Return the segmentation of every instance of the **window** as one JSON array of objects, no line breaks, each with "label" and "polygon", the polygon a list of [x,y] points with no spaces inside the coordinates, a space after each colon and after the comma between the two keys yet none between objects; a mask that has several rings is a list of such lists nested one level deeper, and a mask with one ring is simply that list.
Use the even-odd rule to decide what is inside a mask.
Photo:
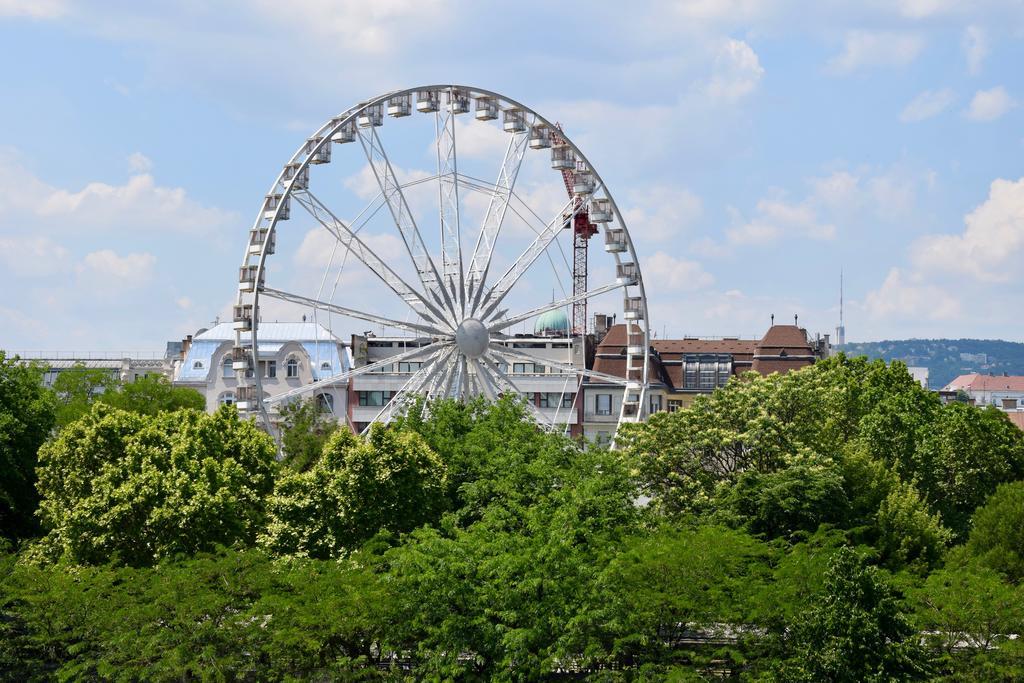
[{"label": "window", "polygon": [[672,413],[682,408],[682,402],[679,400],[675,400],[669,399],[667,403],[668,407],[668,412]]},{"label": "window", "polygon": [[230,392],[224,392],[218,397],[218,401],[219,405],[232,405],[236,402],[235,393],[228,391]]},{"label": "window", "polygon": [[330,372],[332,368],[331,363],[326,361],[325,361],[321,363],[320,368],[321,371]]},{"label": "window", "polygon": [[537,401],[536,396],[537,398],[537,393],[533,392],[525,392],[527,393],[522,393],[522,397],[528,404],[532,405],[536,405]]},{"label": "window", "polygon": [[539,406],[543,408],[571,408],[575,395],[572,393],[564,393],[547,392],[539,394]]},{"label": "window", "polygon": [[419,370],[422,366],[422,362],[398,362],[398,373],[403,374],[410,374],[415,372]]},{"label": "window", "polygon": [[276,361],[260,361],[260,371],[263,378],[273,379],[277,377],[276,365]]},{"label": "window", "polygon": [[298,378],[298,361],[294,358],[289,358],[286,362],[286,378]]},{"label": "window", "polygon": [[717,384],[717,363],[710,361],[700,361],[700,381],[699,388],[702,390],[709,390],[714,389]]},{"label": "window", "polygon": [[234,379],[235,377],[234,371],[232,365],[232,360],[231,356],[226,356],[223,361],[222,366],[222,379]]},{"label": "window", "polygon": [[611,415],[612,398],[611,394],[598,394],[595,398],[595,413],[598,415]]},{"label": "window", "polygon": [[698,363],[695,361],[686,361],[684,365],[684,389],[698,389]]},{"label": "window", "polygon": [[201,370],[205,367],[203,362],[199,360],[195,360],[197,361],[194,361],[193,366],[192,365],[193,370]]},{"label": "window", "polygon": [[528,362],[515,362],[513,365],[513,374],[544,374],[545,370],[544,366],[539,364]]},{"label": "window", "polygon": [[359,406],[368,407],[377,407],[386,405],[393,397],[395,392],[391,391],[358,391],[358,402]]},{"label": "window", "polygon": [[326,413],[334,413],[334,395],[323,393],[319,393],[317,396],[317,401],[320,411]]},{"label": "window", "polygon": [[662,409],[662,396],[653,394],[649,396],[649,412],[651,413],[660,412]]}]

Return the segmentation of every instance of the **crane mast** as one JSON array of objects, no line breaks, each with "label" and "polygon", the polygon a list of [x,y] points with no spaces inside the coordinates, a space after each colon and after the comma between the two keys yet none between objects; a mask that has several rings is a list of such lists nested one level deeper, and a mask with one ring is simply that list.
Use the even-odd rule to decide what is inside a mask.
[{"label": "crane mast", "polygon": [[[561,172],[568,195],[574,200],[572,211],[573,221],[573,296],[579,296],[587,292],[588,272],[588,241],[597,231],[596,225],[590,221],[589,212],[584,199],[573,191],[573,177],[576,169],[561,168]],[[587,301],[582,297],[573,304],[571,331],[573,335],[582,335],[586,334],[587,318]],[[561,132],[561,124],[555,123],[555,130],[551,131],[551,144],[566,144]]]}]

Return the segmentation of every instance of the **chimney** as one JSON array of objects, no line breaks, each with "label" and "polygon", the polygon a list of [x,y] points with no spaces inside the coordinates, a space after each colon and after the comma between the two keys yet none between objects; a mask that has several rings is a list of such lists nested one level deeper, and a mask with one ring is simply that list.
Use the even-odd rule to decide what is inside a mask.
[{"label": "chimney", "polygon": [[181,360],[184,360],[188,353],[190,349],[193,337],[191,335],[187,335],[185,339],[182,342]]}]

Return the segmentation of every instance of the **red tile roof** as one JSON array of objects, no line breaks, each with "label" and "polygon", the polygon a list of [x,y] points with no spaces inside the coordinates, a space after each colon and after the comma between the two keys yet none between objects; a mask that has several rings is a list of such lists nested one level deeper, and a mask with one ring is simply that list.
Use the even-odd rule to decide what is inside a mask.
[{"label": "red tile roof", "polygon": [[1009,391],[1024,392],[1024,376],[1012,376],[990,375],[974,373],[959,376],[946,385],[943,390],[952,391],[960,390],[969,391]]}]

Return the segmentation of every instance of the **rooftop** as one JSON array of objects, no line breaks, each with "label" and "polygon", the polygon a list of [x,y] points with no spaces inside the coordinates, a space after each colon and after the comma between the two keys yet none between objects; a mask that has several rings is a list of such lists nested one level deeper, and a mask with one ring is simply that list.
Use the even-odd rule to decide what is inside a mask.
[{"label": "rooftop", "polygon": [[977,373],[972,373],[958,376],[943,388],[947,391],[955,391],[959,390],[970,391],[1007,391],[1024,392],[1024,376],[989,375]]}]

